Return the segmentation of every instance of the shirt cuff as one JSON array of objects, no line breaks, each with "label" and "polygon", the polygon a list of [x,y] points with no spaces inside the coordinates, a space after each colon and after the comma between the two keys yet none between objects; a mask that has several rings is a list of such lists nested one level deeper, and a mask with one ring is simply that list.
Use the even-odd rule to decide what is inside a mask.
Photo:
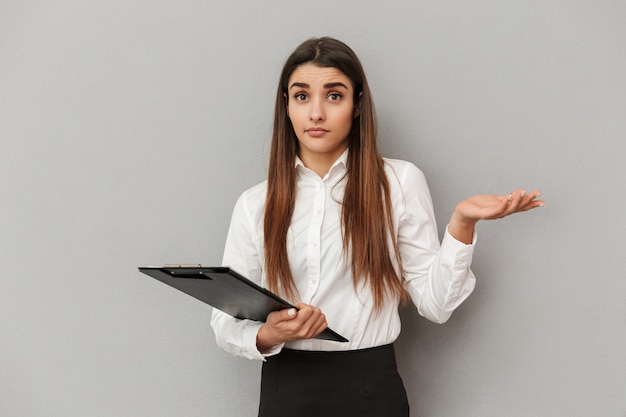
[{"label": "shirt cuff", "polygon": [[263,352],[259,351],[256,344],[256,340],[258,332],[263,323],[258,322],[258,325],[248,327],[243,338],[245,344],[246,345],[239,349],[238,354],[252,360],[260,360],[265,361],[265,358],[275,355],[281,352],[282,348],[284,347],[284,343],[272,347]]},{"label": "shirt cuff", "polygon": [[446,241],[446,240],[450,240],[453,242],[450,244],[456,244],[458,248],[459,247],[474,246],[477,240],[477,235],[476,231],[474,231],[471,244],[466,244],[458,240],[451,235],[448,230],[449,225],[447,225],[445,231],[444,237],[442,243]]},{"label": "shirt cuff", "polygon": [[471,244],[466,244],[454,238],[448,231],[448,226],[447,226],[443,237],[440,252],[440,256],[445,264],[454,265],[460,263],[458,262],[470,264],[473,256],[475,244],[477,241],[477,233],[474,232]]},{"label": "shirt cuff", "polygon": [[262,357],[263,355],[263,360],[268,357],[273,356],[281,352],[282,348],[284,347],[285,343],[280,344],[272,347],[261,353]]}]

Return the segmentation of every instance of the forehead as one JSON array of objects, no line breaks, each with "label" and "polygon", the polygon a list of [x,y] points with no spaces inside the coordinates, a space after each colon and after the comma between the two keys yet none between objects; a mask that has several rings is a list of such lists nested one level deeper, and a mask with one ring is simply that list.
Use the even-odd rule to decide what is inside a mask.
[{"label": "forehead", "polygon": [[352,89],[352,82],[343,72],[336,68],[332,67],[322,67],[312,64],[305,64],[296,68],[291,75],[287,84],[290,86],[294,83],[303,83],[307,84],[311,87],[319,86],[323,86],[326,84],[340,82],[346,85],[348,89]]}]

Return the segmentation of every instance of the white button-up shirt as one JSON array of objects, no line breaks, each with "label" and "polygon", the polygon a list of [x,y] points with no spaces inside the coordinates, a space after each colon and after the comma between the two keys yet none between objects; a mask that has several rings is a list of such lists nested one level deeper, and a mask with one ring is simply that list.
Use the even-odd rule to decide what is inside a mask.
[{"label": "white button-up shirt", "polygon": [[[355,289],[350,264],[344,256],[341,226],[341,208],[346,180],[347,150],[334,164],[323,179],[297,160],[296,203],[287,239],[289,264],[302,302],[319,307],[326,316],[329,327],[348,339],[348,343],[311,339],[286,342],[263,354],[256,349],[256,335],[262,323],[248,320],[240,320],[214,309],[211,322],[218,345],[233,354],[261,360],[266,356],[278,353],[284,347],[307,350],[354,350],[392,343],[400,334],[399,299],[387,299],[382,311],[376,312],[370,288],[362,285]],[[389,182],[392,202],[394,227],[406,280],[404,285],[419,313],[430,320],[439,323],[447,321],[453,311],[474,290],[475,278],[470,268],[474,245],[466,245],[456,240],[447,231],[440,245],[429,189],[423,174],[415,165],[405,161],[385,159],[385,168]],[[223,263],[265,288],[263,223],[267,185],[266,181],[245,191],[236,203],[224,251]],[[395,254],[390,257],[395,263]]]}]

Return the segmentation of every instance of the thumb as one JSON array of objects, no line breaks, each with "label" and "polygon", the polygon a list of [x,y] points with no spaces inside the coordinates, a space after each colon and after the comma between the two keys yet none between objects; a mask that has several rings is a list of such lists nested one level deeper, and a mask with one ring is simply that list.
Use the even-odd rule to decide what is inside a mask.
[{"label": "thumb", "polygon": [[286,309],[281,311],[281,319],[284,320],[290,320],[296,317],[297,315],[297,309],[295,308],[289,308],[291,309]]}]

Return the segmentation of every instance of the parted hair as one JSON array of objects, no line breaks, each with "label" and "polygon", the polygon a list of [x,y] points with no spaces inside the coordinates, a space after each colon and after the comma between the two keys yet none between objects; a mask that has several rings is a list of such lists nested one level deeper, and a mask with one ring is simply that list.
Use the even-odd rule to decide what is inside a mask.
[{"label": "parted hair", "polygon": [[[402,265],[395,238],[388,178],[385,173],[383,160],[377,149],[376,142],[377,129],[375,111],[365,73],[357,56],[349,46],[333,38],[325,37],[310,39],[299,45],[287,59],[281,73],[276,96],[273,131],[268,171],[268,181],[264,219],[265,270],[269,289],[295,302],[299,296],[290,267],[287,254],[287,235],[294,209],[296,189],[296,171],[295,162],[299,149],[299,142],[287,113],[288,97],[288,83],[293,71],[305,64],[336,68],[348,77],[353,83],[355,116],[350,133],[347,166],[347,178],[341,216],[342,221],[343,251],[351,265],[354,286],[364,283],[371,288],[375,309],[379,311],[389,297],[407,299],[402,283],[403,279]],[[398,269],[394,268],[391,248],[395,255]]]}]

